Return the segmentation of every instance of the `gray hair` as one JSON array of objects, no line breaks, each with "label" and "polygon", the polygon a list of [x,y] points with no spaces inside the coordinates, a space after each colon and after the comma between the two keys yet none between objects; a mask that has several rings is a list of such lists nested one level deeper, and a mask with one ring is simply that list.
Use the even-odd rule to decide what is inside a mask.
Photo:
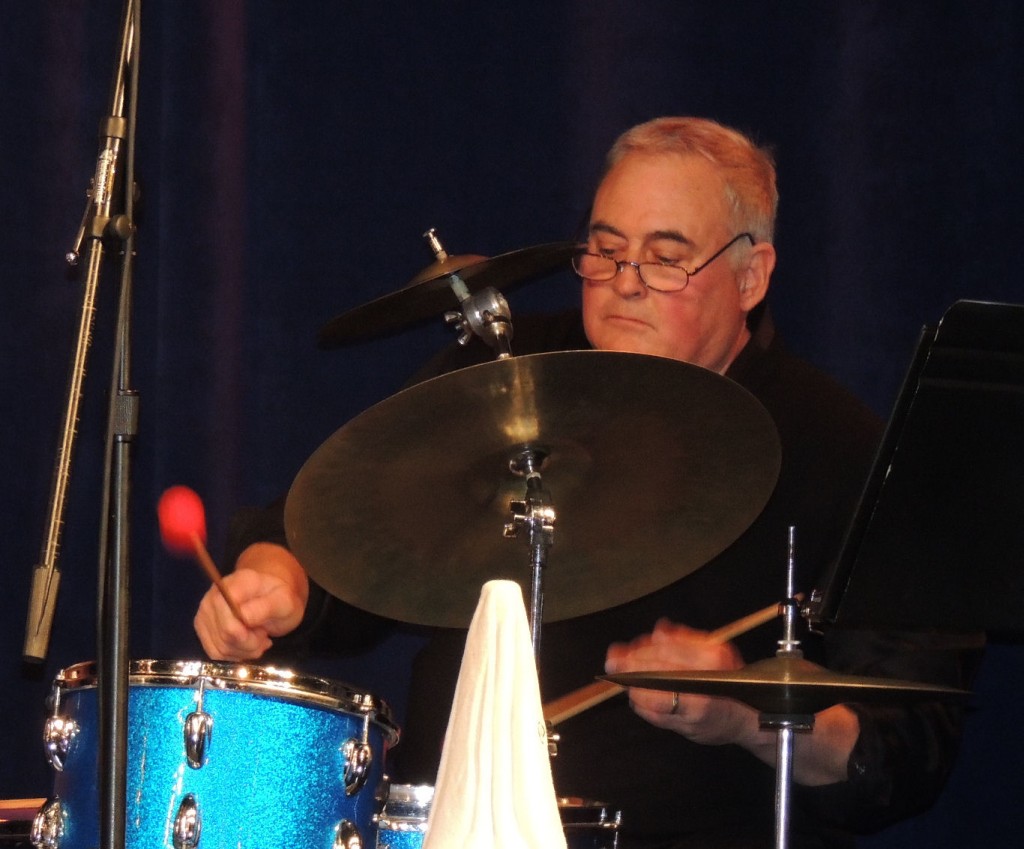
[{"label": "gray hair", "polygon": [[605,173],[628,153],[699,155],[711,161],[721,172],[725,186],[726,198],[736,232],[750,232],[757,241],[772,242],[778,203],[775,165],[771,153],[738,131],[708,119],[692,117],[661,117],[633,127],[619,137],[607,155]]}]

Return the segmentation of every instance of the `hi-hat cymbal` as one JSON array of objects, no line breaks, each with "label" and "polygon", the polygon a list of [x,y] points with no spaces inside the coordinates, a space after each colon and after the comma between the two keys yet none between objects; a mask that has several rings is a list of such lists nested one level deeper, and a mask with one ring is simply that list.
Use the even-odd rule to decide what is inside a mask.
[{"label": "hi-hat cymbal", "polygon": [[321,328],[318,335],[318,343],[321,348],[330,349],[394,332],[418,321],[442,314],[458,307],[459,301],[451,289],[451,275],[458,275],[471,294],[491,286],[500,290],[561,268],[569,269],[569,262],[576,245],[570,241],[539,245],[503,254],[492,258],[476,255],[447,256],[425,268],[402,288],[336,316]]},{"label": "hi-hat cymbal", "polygon": [[675,692],[727,697],[743,702],[763,713],[777,715],[810,715],[834,705],[846,702],[902,703],[934,699],[957,701],[969,697],[967,691],[907,680],[859,676],[836,673],[800,657],[778,656],[754,662],[737,670],[707,671],[671,671],[637,672],[598,676],[621,686]]},{"label": "hi-hat cymbal", "polygon": [[524,539],[505,539],[503,529],[510,516],[510,501],[525,497],[526,483],[508,464],[526,446],[548,454],[540,474],[558,517],[544,575],[544,617],[548,622],[604,609],[647,594],[697,569],[735,540],[762,509],[774,487],[780,464],[780,446],[772,418],[755,398],[731,380],[699,367],[663,358],[599,351],[575,351],[515,357],[462,369],[408,388],[357,416],[323,443],[300,470],[286,500],[285,521],[289,544],[314,579],[332,594],[357,606],[404,622],[466,628],[486,580],[508,578],[530,588],[530,549]]}]

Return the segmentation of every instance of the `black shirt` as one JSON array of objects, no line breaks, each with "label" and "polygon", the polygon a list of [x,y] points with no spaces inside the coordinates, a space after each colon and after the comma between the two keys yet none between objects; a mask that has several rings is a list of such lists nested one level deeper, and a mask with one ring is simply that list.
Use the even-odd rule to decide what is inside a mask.
[{"label": "black shirt", "polygon": [[[726,374],[752,393],[774,418],[783,450],[779,482],[760,516],[728,549],[694,572],[656,592],[608,610],[543,626],[541,668],[541,696],[546,702],[592,681],[603,669],[607,644],[647,633],[661,617],[710,631],[778,600],[784,595],[788,528],[796,526],[797,590],[811,591],[836,556],[881,434],[881,421],[826,375],[786,351],[774,332],[769,316],[761,309],[751,320],[753,336]],[[775,771],[738,746],[702,746],[636,718],[621,695],[559,725],[559,753],[552,763],[557,794],[600,800],[623,812],[620,847],[766,847],[773,846]],[[959,731],[959,711],[931,702],[912,706],[853,707],[861,720],[861,735],[850,762],[850,781],[822,788],[795,788],[791,824],[791,846],[852,846],[851,831],[877,828],[931,804],[951,766]],[[414,664],[407,720],[389,772],[397,783],[434,783],[466,632],[437,629]],[[802,635],[804,656],[839,671],[925,680],[948,686],[965,686],[964,656],[953,642],[926,635],[885,635],[836,632],[826,638]],[[515,354],[588,348],[578,312],[539,319],[517,318],[512,346]],[[314,589],[301,633],[321,645],[348,640],[350,614],[337,615],[342,603]],[[419,374],[423,378],[494,358],[481,343],[445,351]],[[747,662],[773,656],[781,633],[779,623],[769,623],[735,641]],[[252,523],[240,545],[258,538],[284,540],[274,520]],[[623,562],[622,569],[643,569],[643,563]],[[376,633],[363,624],[362,635]]]}]

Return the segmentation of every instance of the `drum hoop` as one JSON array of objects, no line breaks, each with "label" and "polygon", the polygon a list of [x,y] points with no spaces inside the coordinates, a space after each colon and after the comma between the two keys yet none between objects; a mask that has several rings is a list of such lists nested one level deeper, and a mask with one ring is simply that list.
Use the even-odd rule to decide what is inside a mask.
[{"label": "drum hoop", "polygon": [[391,783],[388,788],[383,811],[380,817],[380,826],[393,830],[421,830],[412,826],[421,821],[424,825],[432,804],[435,789],[433,785],[423,784],[401,784]]},{"label": "drum hoop", "polygon": [[558,797],[558,806],[564,829],[569,830],[600,828],[615,830],[619,829],[621,818],[621,812],[613,808],[608,803],[579,797]]},{"label": "drum hoop", "polygon": [[[207,690],[237,691],[275,697],[291,701],[308,703],[349,713],[369,715],[372,722],[380,726],[391,745],[398,741],[398,726],[393,722],[389,706],[383,700],[356,690],[345,683],[315,676],[300,674],[286,668],[213,661],[170,661],[145,659],[130,661],[129,684],[133,686],[176,687],[194,687],[202,680]],[[55,684],[63,691],[87,689],[97,686],[97,665],[94,660],[73,664],[57,673]]]}]

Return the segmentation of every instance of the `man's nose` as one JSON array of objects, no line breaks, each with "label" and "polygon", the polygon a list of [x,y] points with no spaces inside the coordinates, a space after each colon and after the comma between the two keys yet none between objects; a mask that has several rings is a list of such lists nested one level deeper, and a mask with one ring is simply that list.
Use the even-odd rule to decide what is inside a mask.
[{"label": "man's nose", "polygon": [[615,291],[620,297],[627,298],[638,297],[646,294],[646,287],[640,277],[637,263],[624,261],[620,264],[618,272],[612,282]]}]

